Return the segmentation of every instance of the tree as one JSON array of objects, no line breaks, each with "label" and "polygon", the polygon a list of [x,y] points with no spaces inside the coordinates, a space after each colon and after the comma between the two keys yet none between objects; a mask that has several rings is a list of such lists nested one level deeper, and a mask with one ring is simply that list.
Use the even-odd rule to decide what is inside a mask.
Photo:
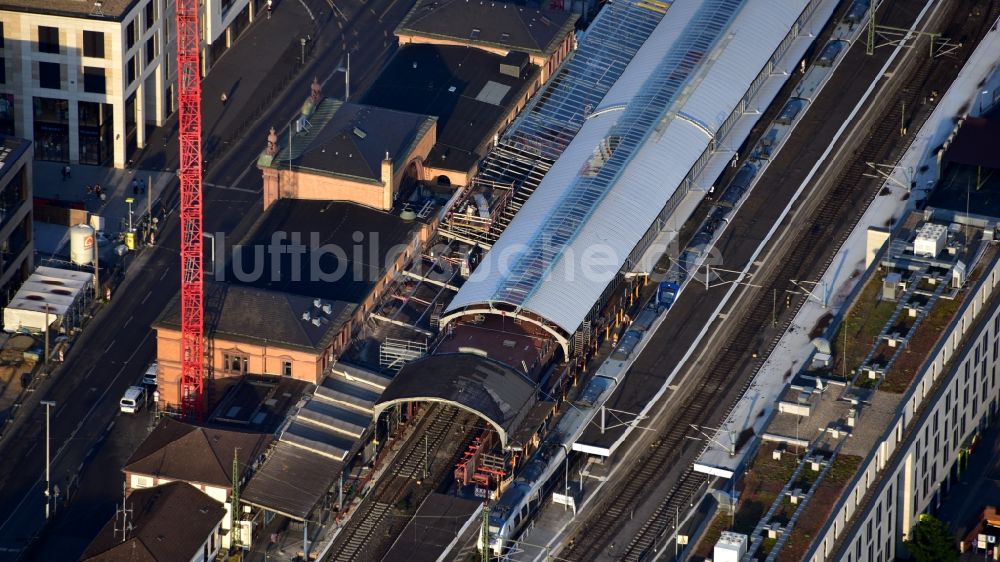
[{"label": "tree", "polygon": [[905,541],[905,545],[913,557],[918,562],[957,562],[959,553],[954,536],[949,531],[945,523],[931,516],[925,514],[920,516],[918,521],[911,531],[911,540]]}]

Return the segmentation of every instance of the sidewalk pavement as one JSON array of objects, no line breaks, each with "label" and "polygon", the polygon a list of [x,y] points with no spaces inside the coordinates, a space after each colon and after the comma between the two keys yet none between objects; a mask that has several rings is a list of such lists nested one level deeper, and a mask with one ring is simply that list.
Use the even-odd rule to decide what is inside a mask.
[{"label": "sidewalk pavement", "polygon": [[[34,166],[34,197],[67,202],[79,202],[93,215],[102,216],[105,222],[103,231],[106,237],[101,239],[101,257],[112,251],[119,234],[127,230],[129,208],[125,198],[134,197],[132,221],[136,221],[147,212],[149,185],[152,185],[154,208],[158,199],[176,178],[174,173],[133,170],[122,170],[97,166],[75,165],[71,167],[71,178],[63,180],[60,173],[65,164],[35,161]],[[34,225],[35,235],[35,249],[41,261],[62,261],[69,258],[69,226],[36,221]],[[93,194],[87,194],[86,187],[99,184],[107,194],[106,201]],[[147,188],[140,194],[133,194],[132,179],[140,180]]]},{"label": "sidewalk pavement", "polygon": [[[300,38],[311,37],[306,46],[307,56],[317,34],[316,26],[303,4],[296,0],[281,0],[276,3],[270,20],[263,14],[257,16],[252,25],[216,63],[202,82],[202,112],[203,158],[208,166],[219,158],[275,98],[294,75],[300,64],[302,48]],[[146,145],[135,157],[136,167],[149,170],[173,171],[178,167],[177,118],[175,113],[166,123],[148,134]],[[320,0],[307,0],[310,10],[320,23],[328,17],[329,7]],[[262,151],[267,139],[261,137],[260,144]],[[221,97],[224,91],[228,100],[223,104]],[[309,92],[302,92],[303,100]]]}]

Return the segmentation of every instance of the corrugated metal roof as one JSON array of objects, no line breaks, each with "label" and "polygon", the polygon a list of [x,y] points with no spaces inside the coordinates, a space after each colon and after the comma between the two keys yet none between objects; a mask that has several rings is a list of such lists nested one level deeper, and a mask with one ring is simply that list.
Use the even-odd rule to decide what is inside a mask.
[{"label": "corrugated metal roof", "polygon": [[534,312],[570,333],[574,332],[710,142],[712,136],[735,107],[807,4],[807,0],[748,2],[737,0],[677,0],[660,24],[483,261],[452,302],[449,311],[477,303],[504,302]]}]

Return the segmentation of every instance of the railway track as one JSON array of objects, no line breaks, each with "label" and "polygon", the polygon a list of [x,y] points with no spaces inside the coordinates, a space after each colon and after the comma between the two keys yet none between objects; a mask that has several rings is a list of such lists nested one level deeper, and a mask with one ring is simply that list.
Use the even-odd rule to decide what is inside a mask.
[{"label": "railway track", "polygon": [[[470,416],[457,408],[435,404],[430,408],[417,431],[410,437],[380,482],[364,501],[357,512],[350,518],[348,526],[341,531],[330,550],[327,560],[338,562],[375,562],[380,560],[409,519],[409,508],[415,509],[435,488],[435,484],[441,482],[454,464],[455,459],[431,464],[426,483],[418,486],[417,481],[424,479],[426,456],[440,450],[460,451],[459,444],[472,432],[454,432],[455,427],[472,427]],[[397,513],[402,502],[407,504],[402,513]]]},{"label": "railway track", "polygon": [[[672,488],[629,543],[616,551],[612,541],[630,517],[634,507],[642,503],[680,456],[686,454],[692,443],[692,425],[700,425],[721,406],[726,408],[725,419],[736,404],[721,402],[734,384],[742,387],[737,396],[741,396],[806,299],[800,296],[793,298],[770,342],[761,342],[759,334],[771,323],[773,311],[772,291],[791,289],[789,279],[815,280],[825,271],[884,183],[866,177],[869,162],[897,162],[933,109],[923,101],[933,91],[944,92],[962,67],[949,59],[931,59],[926,42],[918,44],[914,69],[892,94],[899,103],[892,106],[911,109],[905,114],[884,110],[846,167],[810,214],[806,228],[771,262],[781,265],[770,271],[762,288],[754,293],[729,341],[698,380],[686,403],[661,431],[646,453],[612,490],[605,491],[606,500],[591,511],[592,515],[560,556],[574,560],[589,560],[605,554],[621,560],[640,562],[649,558],[657,544],[675,527],[677,514],[684,516],[710,478],[694,471],[691,465],[686,466]],[[969,51],[981,39],[1000,11],[1000,1],[979,1],[985,17],[971,19],[965,9],[952,7],[944,29],[944,36],[972,42]],[[748,364],[748,356],[756,351],[758,359]],[[900,138],[901,125],[908,127],[908,134]]]}]

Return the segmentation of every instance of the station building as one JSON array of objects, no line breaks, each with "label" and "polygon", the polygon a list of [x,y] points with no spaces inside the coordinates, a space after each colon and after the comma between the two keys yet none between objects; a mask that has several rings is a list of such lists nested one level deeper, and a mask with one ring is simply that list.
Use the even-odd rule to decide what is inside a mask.
[{"label": "station building", "polygon": [[384,211],[392,209],[401,195],[405,198],[410,195],[415,184],[423,175],[423,165],[436,140],[436,119],[427,116],[338,101],[330,98],[320,99],[306,103],[300,116],[299,131],[279,140],[272,131],[267,148],[258,161],[263,177],[264,209],[280,198],[307,200],[347,201]]},{"label": "station building", "polygon": [[[339,301],[322,301],[317,303],[310,297],[225,283],[205,282],[205,316],[209,321],[206,332],[210,353],[206,361],[206,375],[216,384],[224,384],[226,378],[243,377],[250,374],[277,377],[287,377],[315,384],[321,379],[331,357],[337,356],[349,339],[352,322],[351,317],[356,305]],[[167,408],[181,403],[179,391],[181,338],[180,327],[180,303],[178,294],[154,325],[156,330],[161,402]]]},{"label": "station building", "polygon": [[[9,0],[0,7],[0,134],[16,135],[33,141],[36,160],[124,167],[136,150],[145,146],[147,126],[160,126],[176,108],[176,81],[174,3],[163,0]],[[266,0],[209,0],[203,3],[203,76],[248,25]]]},{"label": "station building", "polygon": [[539,79],[544,83],[569,54],[575,42],[574,29],[578,16],[569,12],[526,7],[522,5],[504,2],[419,0],[395,31],[401,45],[416,43],[469,46],[505,57],[518,53],[526,54],[529,61],[540,69]]},{"label": "station building", "polygon": [[[227,379],[249,375],[290,378],[318,385],[361,327],[376,302],[405,263],[420,251],[433,229],[433,220],[402,212],[381,212],[349,202],[283,199],[274,202],[244,238],[231,246],[217,238],[218,272],[206,280],[205,308],[207,356],[205,368],[209,383],[210,404],[222,397],[211,391],[216,383],[225,385]],[[161,408],[171,409],[180,405],[180,297],[174,298],[153,326],[156,331]],[[229,265],[222,261],[224,253],[232,254]]]},{"label": "station building", "polygon": [[469,46],[417,43],[402,45],[362,98],[363,104],[399,111],[432,116],[437,119],[435,143],[423,161],[420,179],[431,189],[450,194],[453,188],[467,185],[478,169],[480,161],[495,142],[496,138],[526,106],[531,97],[541,85],[540,68],[531,62],[525,53],[511,53],[506,56]]}]

